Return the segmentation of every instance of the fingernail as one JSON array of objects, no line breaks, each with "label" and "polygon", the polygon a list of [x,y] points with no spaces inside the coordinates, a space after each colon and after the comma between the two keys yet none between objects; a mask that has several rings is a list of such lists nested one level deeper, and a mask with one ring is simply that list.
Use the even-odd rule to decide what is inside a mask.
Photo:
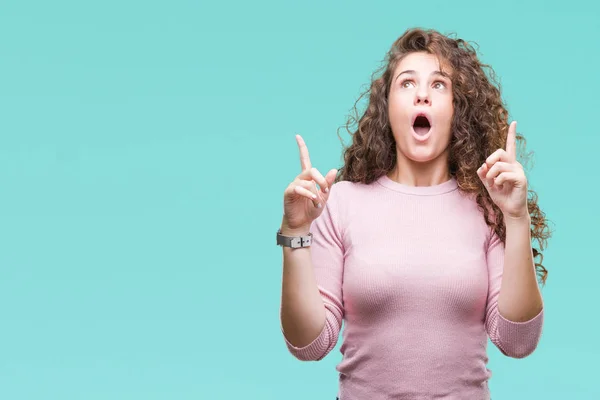
[{"label": "fingernail", "polygon": [[327,186],[324,191],[326,192],[324,193],[328,193],[329,192],[329,188]]},{"label": "fingernail", "polygon": [[321,203],[318,203],[317,206],[317,208],[322,208],[322,207]]}]

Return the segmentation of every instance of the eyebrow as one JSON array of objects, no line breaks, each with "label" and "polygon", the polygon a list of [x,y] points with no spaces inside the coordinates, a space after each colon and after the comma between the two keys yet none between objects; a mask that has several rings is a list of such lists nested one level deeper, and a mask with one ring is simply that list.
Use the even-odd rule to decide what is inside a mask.
[{"label": "eyebrow", "polygon": [[[436,75],[444,77],[450,79],[450,77],[447,73],[437,70],[435,71],[434,71],[429,75]],[[406,74],[414,74],[417,72],[414,70],[405,70],[398,74],[394,80],[397,80],[401,75]]]}]

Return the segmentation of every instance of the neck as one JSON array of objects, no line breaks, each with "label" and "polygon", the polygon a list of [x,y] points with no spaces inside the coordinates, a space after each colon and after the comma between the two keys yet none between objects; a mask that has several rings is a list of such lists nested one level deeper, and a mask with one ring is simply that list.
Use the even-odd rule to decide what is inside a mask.
[{"label": "neck", "polygon": [[416,162],[407,158],[400,154],[398,154],[396,166],[386,175],[392,180],[405,185],[414,186],[432,186],[441,184],[451,179],[451,177],[448,166],[448,158],[446,153],[435,159],[427,162]]}]

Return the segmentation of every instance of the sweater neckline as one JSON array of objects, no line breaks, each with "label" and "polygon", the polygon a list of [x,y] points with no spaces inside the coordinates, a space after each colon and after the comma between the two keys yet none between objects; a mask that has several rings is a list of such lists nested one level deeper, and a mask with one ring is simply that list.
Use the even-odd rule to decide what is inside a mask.
[{"label": "sweater neckline", "polygon": [[399,183],[391,179],[385,174],[377,179],[378,183],[387,188],[395,191],[407,194],[427,196],[438,195],[451,192],[458,188],[458,184],[455,177],[452,177],[448,180],[439,184],[428,186],[413,186]]}]

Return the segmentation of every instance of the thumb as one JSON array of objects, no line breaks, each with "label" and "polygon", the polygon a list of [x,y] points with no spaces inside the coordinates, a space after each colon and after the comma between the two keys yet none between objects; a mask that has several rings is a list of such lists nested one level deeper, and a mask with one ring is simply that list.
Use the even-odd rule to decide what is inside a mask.
[{"label": "thumb", "polygon": [[485,187],[489,189],[490,183],[487,179],[486,176],[489,170],[488,169],[487,164],[484,163],[477,171],[477,174],[480,179],[484,185]]},{"label": "thumb", "polygon": [[329,187],[330,187],[334,184],[336,176],[338,171],[336,169],[332,169],[326,174],[325,178],[327,182]]}]

